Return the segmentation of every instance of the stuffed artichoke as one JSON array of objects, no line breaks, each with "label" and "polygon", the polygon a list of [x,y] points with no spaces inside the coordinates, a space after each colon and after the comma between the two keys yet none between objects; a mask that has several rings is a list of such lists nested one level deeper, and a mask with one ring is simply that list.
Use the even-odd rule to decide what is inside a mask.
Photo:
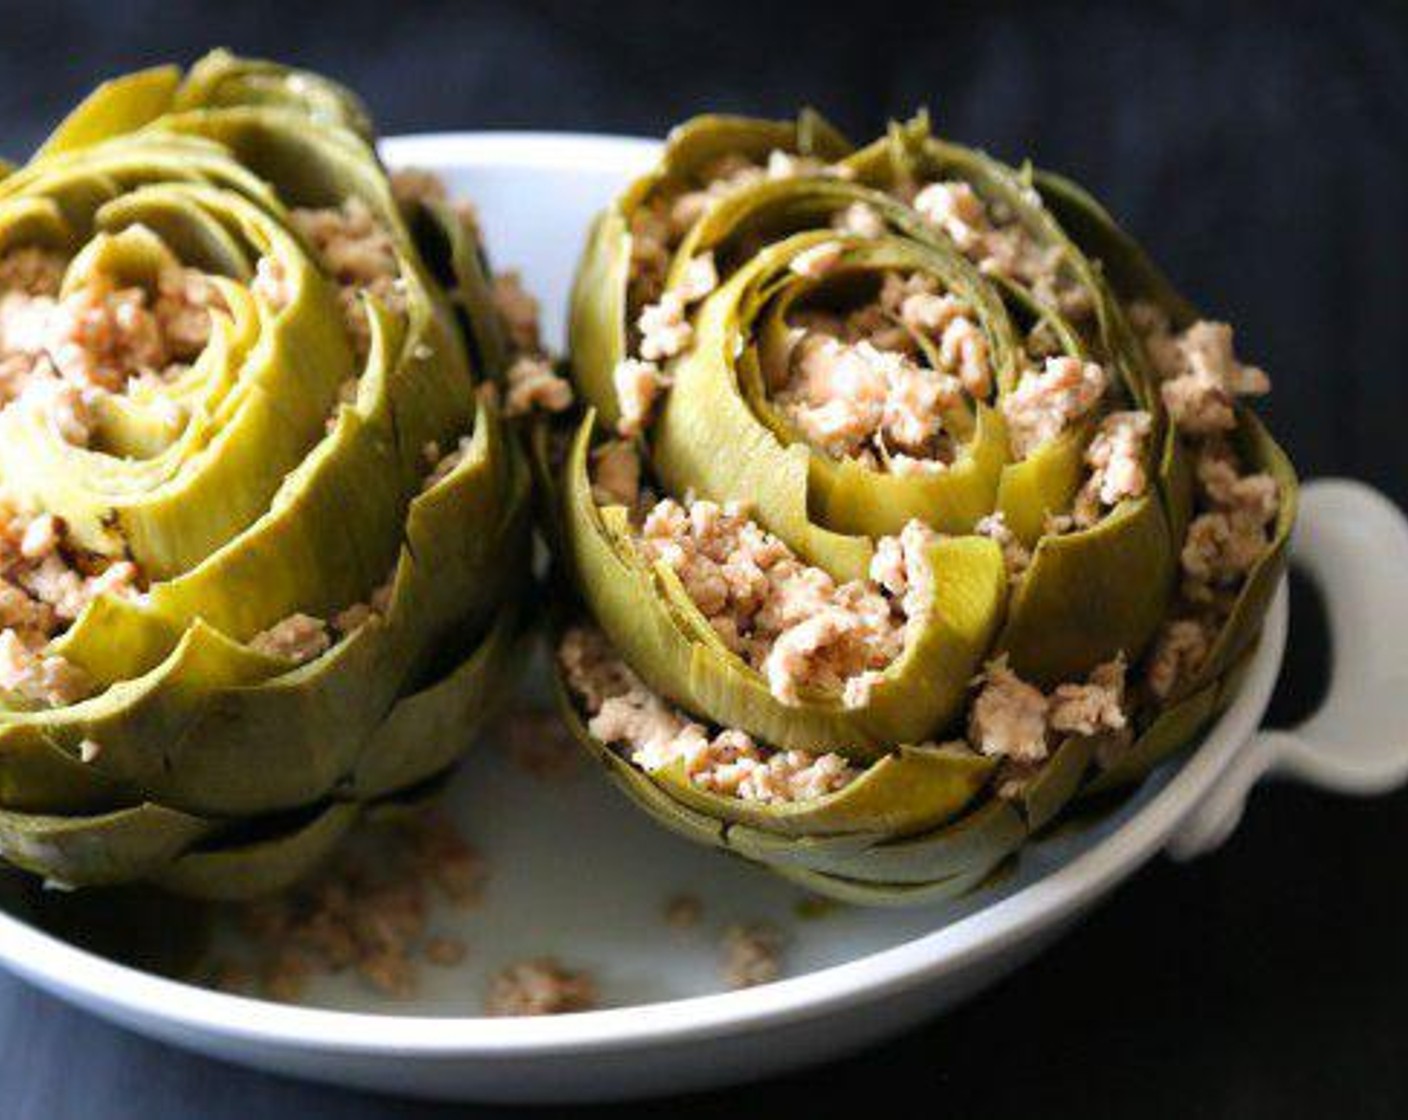
[{"label": "stuffed artichoke", "polygon": [[1263,372],[1236,359],[1229,327],[1200,319],[1097,203],[1069,181],[939,139],[922,116],[858,151],[813,114],[790,123],[703,116],[675,130],[656,165],[597,219],[581,264],[571,307],[573,377],[583,403],[575,429],[538,442],[551,467],[559,559],[568,586],[555,659],[566,718],[630,798],[674,831],[751,859],[821,893],[860,903],[914,904],[979,883],[1077,796],[1127,784],[1196,735],[1230,694],[1281,572],[1297,494],[1292,468],[1245,402],[1269,388]]},{"label": "stuffed artichoke", "polygon": [[64,886],[146,881],[200,896],[237,897],[281,887],[316,861],[366,808],[420,795],[447,769],[497,694],[519,643],[517,578],[527,565],[529,472],[497,413],[492,386],[510,346],[470,215],[424,174],[390,178],[376,156],[368,117],[352,93],[318,76],[216,52],[186,74],[164,67],[108,82],[81,104],[30,161],[0,177],[0,855]]}]

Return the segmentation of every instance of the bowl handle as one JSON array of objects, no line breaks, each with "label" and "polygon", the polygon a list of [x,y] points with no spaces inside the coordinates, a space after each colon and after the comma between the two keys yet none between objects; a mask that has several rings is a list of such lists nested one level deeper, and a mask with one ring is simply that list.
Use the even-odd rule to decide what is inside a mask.
[{"label": "bowl handle", "polygon": [[1339,794],[1368,795],[1387,792],[1408,782],[1408,520],[1390,500],[1373,488],[1351,479],[1326,479],[1308,484],[1303,490],[1300,515],[1293,540],[1293,562],[1315,582],[1324,597],[1332,645],[1332,665],[1328,693],[1316,713],[1294,729],[1260,731],[1243,749],[1205,800],[1193,809],[1169,842],[1170,855],[1185,860],[1215,849],[1232,834],[1241,817],[1248,792],[1264,777],[1289,777]]}]

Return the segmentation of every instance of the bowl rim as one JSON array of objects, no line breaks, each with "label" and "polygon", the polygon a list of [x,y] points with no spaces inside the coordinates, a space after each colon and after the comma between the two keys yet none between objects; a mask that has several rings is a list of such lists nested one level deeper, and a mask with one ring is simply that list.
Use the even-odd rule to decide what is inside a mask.
[{"label": "bowl rim", "polygon": [[[169,1031],[194,1032],[248,1043],[340,1053],[439,1058],[525,1058],[678,1045],[713,1036],[757,1032],[824,1016],[923,986],[995,958],[1086,908],[1159,851],[1257,729],[1274,687],[1285,646],[1288,608],[1284,578],[1264,622],[1261,639],[1237,695],[1162,790],[1095,846],[1013,894],[918,938],[835,965],[759,987],[634,1006],[531,1019],[389,1014],[300,1007],[217,991],[149,973],[79,948],[0,908],[0,965],[42,988],[102,1014],[133,1024],[159,1022]],[[572,132],[432,132],[386,139],[382,150],[389,163],[404,165],[590,169],[627,173],[648,163],[658,141]]]}]

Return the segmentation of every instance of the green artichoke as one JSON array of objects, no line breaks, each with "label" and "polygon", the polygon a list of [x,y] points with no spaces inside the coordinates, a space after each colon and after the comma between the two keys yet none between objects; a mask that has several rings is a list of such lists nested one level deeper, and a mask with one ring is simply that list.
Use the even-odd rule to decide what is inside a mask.
[{"label": "green artichoke", "polygon": [[1294,471],[1244,401],[1268,388],[1262,372],[1235,359],[1230,328],[1201,320],[1102,208],[1071,182],[937,138],[921,116],[858,151],[813,114],[790,123],[702,116],[675,129],[654,169],[627,188],[593,225],[571,302],[571,365],[583,406],[574,431],[538,436],[537,451],[550,492],[565,602],[559,622],[559,690],[567,720],[628,796],[672,830],[756,861],[820,893],[867,904],[916,903],[973,887],[1077,797],[1129,784],[1196,735],[1230,695],[1281,573],[1297,497]]},{"label": "green artichoke", "polygon": [[519,575],[528,566],[529,471],[493,401],[508,344],[471,219],[423,177],[393,181],[376,156],[369,117],[351,92],[315,75],[215,52],[184,75],[166,66],[106,83],[81,104],[30,161],[0,177],[0,855],[63,886],[145,881],[194,895],[232,898],[280,888],[315,863],[366,809],[412,799],[434,786],[499,697],[520,642]]}]

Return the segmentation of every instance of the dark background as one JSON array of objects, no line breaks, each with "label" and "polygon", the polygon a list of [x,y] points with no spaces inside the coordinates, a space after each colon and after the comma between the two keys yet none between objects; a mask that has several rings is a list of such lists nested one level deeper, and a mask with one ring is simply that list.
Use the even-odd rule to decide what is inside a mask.
[{"label": "dark background", "polygon": [[[1385,4],[856,3],[849,15],[763,3],[446,3],[374,2],[177,4],[170,0],[47,3],[0,3],[0,152],[21,158],[99,77],[156,61],[189,60],[216,43],[325,70],[362,91],[386,132],[507,127],[662,133],[673,121],[705,109],[787,114],[811,102],[860,140],[878,133],[887,117],[928,105],[946,134],[1074,174],[1121,216],[1198,303],[1237,324],[1240,350],[1273,373],[1272,424],[1305,475],[1357,474],[1408,505],[1408,204],[1408,10]],[[1225,851],[1192,865],[1155,864],[1066,942],[972,1005],[885,1048],[807,1075],[669,1105],[678,1117],[780,1115],[852,1098],[876,1107],[946,1115],[1408,1116],[1408,794],[1355,804],[1289,787],[1259,792],[1247,821]],[[0,1117],[33,1120],[218,1117],[411,1117],[478,1114],[336,1093],[224,1067],[135,1039],[0,978]],[[1292,630],[1293,656],[1274,709],[1283,724],[1313,706],[1326,638],[1303,588]]]}]

